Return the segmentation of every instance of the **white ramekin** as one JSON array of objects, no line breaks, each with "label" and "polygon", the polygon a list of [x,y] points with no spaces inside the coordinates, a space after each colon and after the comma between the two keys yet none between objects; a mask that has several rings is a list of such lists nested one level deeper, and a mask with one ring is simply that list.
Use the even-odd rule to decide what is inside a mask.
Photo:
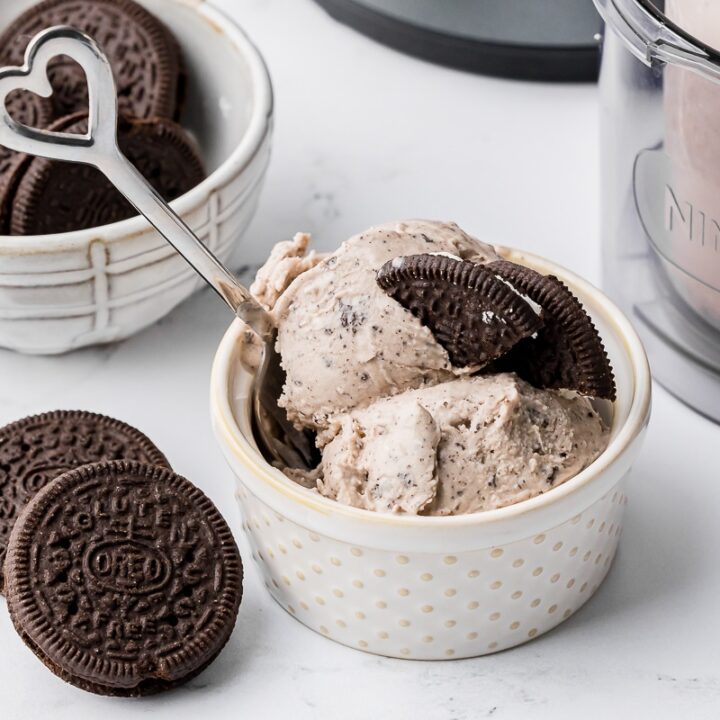
[{"label": "white ramekin", "polygon": [[[89,345],[114,341],[128,336],[160,319],[202,285],[202,281],[143,218],[136,217],[111,225],[63,234],[18,237],[0,236],[0,346],[28,353],[59,353]],[[198,139],[211,174],[200,184],[171,204],[182,217],[222,260],[229,261],[255,211],[269,158],[272,123],[272,88],[264,62],[256,48],[233,21],[204,0],[139,0],[171,28],[182,47],[189,77],[188,94],[182,122]],[[36,0],[4,0],[0,5],[0,27],[7,23]]]},{"label": "white ramekin", "polygon": [[622,526],[626,477],[638,452],[650,414],[651,394],[650,374],[643,347],[629,321],[602,293],[574,274],[536,256],[503,249],[507,258],[561,278],[581,299],[602,334],[616,375],[618,395],[612,411],[611,439],[608,448],[594,463],[568,482],[536,498],[503,509],[456,517],[423,517],[384,515],[344,506],[295,484],[263,460],[253,439],[250,425],[252,376],[240,364],[245,328],[238,320],[230,327],[221,343],[212,369],[211,410],[215,434],[237,479],[237,495],[254,559],[270,593],[284,609],[310,628],[348,646],[391,657],[429,659],[470,657],[508,648],[545,633],[571,615],[590,598],[604,578],[614,557]]}]

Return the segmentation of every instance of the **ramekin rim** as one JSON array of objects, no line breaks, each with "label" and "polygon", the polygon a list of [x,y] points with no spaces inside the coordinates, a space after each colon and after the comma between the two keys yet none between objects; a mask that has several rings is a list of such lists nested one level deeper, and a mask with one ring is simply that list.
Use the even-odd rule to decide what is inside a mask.
[{"label": "ramekin rim", "polygon": [[508,247],[496,246],[500,253],[518,260],[527,259],[531,265],[559,275],[592,296],[596,305],[604,310],[604,316],[629,358],[633,376],[633,393],[627,417],[605,450],[589,465],[571,479],[545,493],[503,508],[453,516],[422,516],[379,513],[343,504],[302,487],[268,464],[248,442],[235,421],[229,398],[232,373],[231,360],[235,346],[245,328],[239,320],[233,322],[223,336],[213,362],[211,376],[211,411],[214,422],[221,422],[224,427],[222,442],[228,445],[234,457],[263,482],[292,501],[309,507],[324,514],[344,516],[353,521],[402,527],[454,528],[470,526],[486,526],[520,518],[558,503],[596,480],[628,450],[649,420],[651,400],[651,376],[648,361],[641,340],[627,317],[602,291],[580,276],[566,268],[538,255]]},{"label": "ramekin rim", "polygon": [[[224,12],[205,0],[187,5],[214,25],[222,29],[249,67],[253,101],[248,126],[241,139],[221,164],[200,183],[170,203],[177,214],[184,215],[200,207],[214,191],[222,187],[231,179],[242,172],[250,165],[261,148],[271,128],[274,109],[272,82],[263,56],[242,28]],[[65,252],[86,246],[88,242],[100,236],[108,243],[118,242],[128,237],[134,237],[150,227],[143,216],[137,215],[114,223],[85,229],[60,233],[20,236],[0,235],[0,254],[31,254]]]}]

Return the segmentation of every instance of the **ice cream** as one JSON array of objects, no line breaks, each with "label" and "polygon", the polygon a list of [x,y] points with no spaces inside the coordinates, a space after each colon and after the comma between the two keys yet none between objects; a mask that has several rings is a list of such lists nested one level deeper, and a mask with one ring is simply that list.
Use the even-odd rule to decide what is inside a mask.
[{"label": "ice cream", "polygon": [[535,389],[512,374],[465,377],[378,400],[366,408],[337,417],[323,439],[324,445],[319,492],[348,505],[377,511],[450,515],[476,512],[505,506],[536,496],[574,476],[602,451],[607,443],[607,430],[587,399],[567,397],[558,392]]},{"label": "ice cream", "polygon": [[252,293],[267,310],[273,308],[278,299],[296,277],[309,270],[322,261],[327,256],[313,251],[306,255],[307,248],[310,241],[310,235],[306,233],[297,233],[291,241],[280,241],[274,246],[268,259],[258,272],[251,288]]},{"label": "ice cream", "polygon": [[[446,351],[435,341],[431,331],[376,286],[376,271],[387,261],[397,256],[415,253],[448,253],[461,258],[479,262],[498,258],[493,248],[469,236],[455,225],[423,221],[409,221],[377,226],[348,240],[335,252],[303,273],[305,245],[301,242],[277,252],[258,273],[258,280],[251,289],[271,308],[278,327],[278,347],[288,379],[280,404],[294,423],[318,429],[326,428],[332,415],[369,404],[374,399],[425,385],[433,385],[465,372],[451,367]],[[268,278],[274,278],[273,291],[268,291]]]},{"label": "ice cream", "polygon": [[426,221],[411,221],[378,226],[348,240],[337,251],[325,256],[307,255],[308,235],[277,246],[251,289],[271,312],[278,326],[278,348],[287,377],[280,403],[296,427],[316,429],[323,460],[315,471],[287,470],[289,477],[322,494],[347,505],[384,513],[452,515],[498,508],[536,496],[568,480],[593,461],[607,445],[609,431],[589,400],[563,391],[537,389],[510,372],[477,374],[477,368],[455,368],[427,326],[378,287],[377,272],[386,261],[413,254],[442,254],[483,264],[499,259],[495,249],[466,234],[455,225]]}]

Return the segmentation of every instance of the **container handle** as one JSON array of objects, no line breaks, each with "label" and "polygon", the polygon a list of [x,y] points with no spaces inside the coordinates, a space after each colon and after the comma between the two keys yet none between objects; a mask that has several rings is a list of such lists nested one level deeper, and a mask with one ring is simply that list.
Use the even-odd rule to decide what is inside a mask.
[{"label": "container handle", "polygon": [[649,44],[647,52],[648,60],[651,64],[658,62],[683,68],[700,74],[720,84],[720,67],[709,59],[707,55],[694,51],[685,49],[665,41],[661,40],[654,43]]},{"label": "container handle", "polygon": [[712,80],[720,82],[720,65],[714,62],[704,49],[692,43],[680,35],[663,21],[661,13],[652,13],[638,0],[594,0],[597,9],[608,27],[618,34],[627,47],[636,57],[649,66],[660,65],[674,65],[700,74]]}]

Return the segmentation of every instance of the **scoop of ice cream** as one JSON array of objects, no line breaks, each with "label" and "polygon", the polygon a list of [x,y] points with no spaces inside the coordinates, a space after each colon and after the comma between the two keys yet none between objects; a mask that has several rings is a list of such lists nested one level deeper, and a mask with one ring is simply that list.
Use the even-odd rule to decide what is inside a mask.
[{"label": "scoop of ice cream", "polygon": [[258,271],[254,282],[250,288],[251,292],[260,303],[268,310],[274,307],[277,300],[295,278],[321,262],[327,255],[314,252],[306,253],[311,237],[308,233],[297,233],[292,240],[279,242],[275,244],[267,261]]},{"label": "scoop of ice cream", "polygon": [[607,446],[608,430],[588,399],[535,388],[511,373],[497,375],[466,377],[376,400],[369,406],[336,418],[319,440],[325,444],[318,487],[319,493],[346,504],[374,511],[438,515],[455,515],[503,507],[541,494],[565,482],[591,463]]},{"label": "scoop of ice cream", "polygon": [[445,253],[478,263],[499,258],[493,248],[464,233],[457,225],[418,220],[377,226],[345,242],[338,250],[319,262],[313,258],[308,269],[301,270],[303,239],[294,248],[278,250],[259,273],[255,288],[267,306],[271,306],[278,329],[278,349],[288,378],[280,402],[291,421],[300,426],[322,429],[327,427],[331,416],[366,405],[375,399],[425,385],[433,385],[465,372],[452,366],[445,351],[437,342],[429,329],[379,288],[376,281],[377,270],[387,261],[402,254]]},{"label": "scoop of ice cream", "polygon": [[467,235],[455,225],[420,220],[378,226],[354,237],[329,256],[306,254],[309,236],[303,233],[275,248],[251,290],[272,313],[278,328],[278,348],[287,376],[280,403],[296,426],[317,429],[322,458],[319,468],[286,470],[289,478],[347,505],[374,511],[412,514],[453,515],[499,508],[533,497],[567,481],[594,460],[607,446],[609,431],[589,400],[559,391],[537,389],[510,372],[474,377],[475,368],[456,368],[429,328],[378,286],[377,271],[390,259],[432,253],[482,263],[499,259],[493,248]]},{"label": "scoop of ice cream", "polygon": [[353,415],[345,415],[337,419],[336,436],[324,449],[320,475],[317,484],[321,493],[345,504],[381,512],[400,512],[418,514],[434,499],[437,490],[436,455],[441,436],[436,420],[415,395],[424,391],[418,390],[396,396],[389,402],[379,401]]}]

